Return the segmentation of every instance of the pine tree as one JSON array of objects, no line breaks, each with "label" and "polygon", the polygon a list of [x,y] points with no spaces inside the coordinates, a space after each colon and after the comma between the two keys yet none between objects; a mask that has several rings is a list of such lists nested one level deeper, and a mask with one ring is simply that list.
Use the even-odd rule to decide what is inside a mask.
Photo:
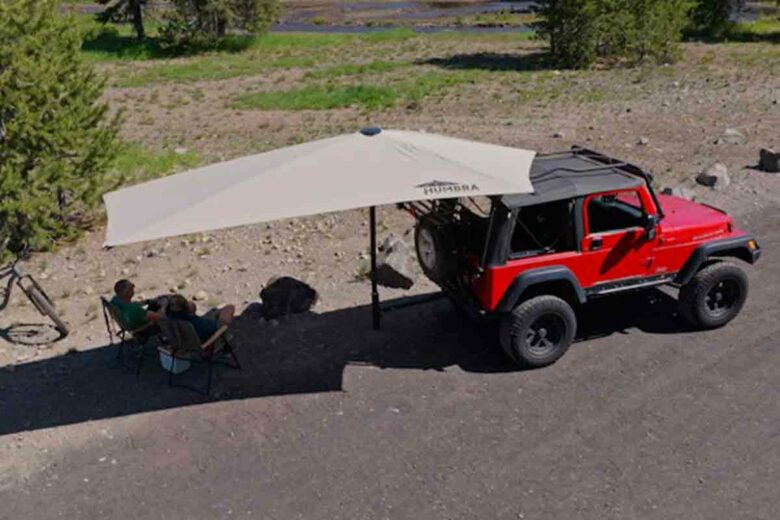
[{"label": "pine tree", "polygon": [[271,24],[280,16],[281,8],[279,0],[172,0],[174,9],[167,13],[168,22],[162,31],[162,37],[170,45],[177,47],[211,47],[220,43],[231,30],[245,34],[258,35],[266,31]]},{"label": "pine tree", "polygon": [[136,33],[137,39],[140,41],[145,39],[145,31],[143,21],[143,9],[147,4],[147,0],[96,0],[100,5],[107,5],[106,9],[97,16],[102,22],[115,22],[122,23],[129,20],[132,24]]},{"label": "pine tree", "polygon": [[100,101],[105,81],[80,59],[80,35],[76,25],[61,15],[56,0],[3,0],[0,4],[0,82],[0,255],[17,252],[27,246],[33,249],[49,249],[57,239],[73,236],[99,198],[106,170],[115,156],[118,146],[118,117],[108,117],[107,106]]}]

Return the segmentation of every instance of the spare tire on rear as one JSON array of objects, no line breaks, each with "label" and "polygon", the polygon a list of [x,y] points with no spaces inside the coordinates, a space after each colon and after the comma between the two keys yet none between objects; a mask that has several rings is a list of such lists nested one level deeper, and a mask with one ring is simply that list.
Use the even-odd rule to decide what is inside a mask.
[{"label": "spare tire on rear", "polygon": [[430,217],[424,217],[417,224],[415,231],[415,247],[419,263],[425,275],[435,282],[441,282],[451,279],[457,272],[457,258],[455,254],[451,227],[438,223]]}]

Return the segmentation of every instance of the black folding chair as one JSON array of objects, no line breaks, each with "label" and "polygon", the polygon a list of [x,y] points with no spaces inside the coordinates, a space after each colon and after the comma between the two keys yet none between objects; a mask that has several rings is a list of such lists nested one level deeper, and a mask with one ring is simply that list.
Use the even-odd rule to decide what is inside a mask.
[{"label": "black folding chair", "polygon": [[[118,341],[116,358],[127,370],[134,371],[139,377],[147,349],[156,343],[161,343],[160,329],[155,322],[149,322],[140,327],[133,329],[129,327],[121,310],[105,298],[100,297],[105,322],[111,346],[115,345],[115,337]],[[124,352],[129,352],[131,356],[136,358],[135,366],[129,365],[125,360]]]},{"label": "black folding chair", "polygon": [[[158,323],[166,343],[158,347],[158,350],[172,358],[171,366],[169,372],[169,385],[189,389],[209,396],[212,380],[213,366],[222,365],[232,369],[241,370],[241,365],[235,353],[235,349],[231,342],[231,336],[226,325],[221,326],[213,335],[204,342],[200,340],[192,324],[183,320],[176,320],[162,319]],[[174,368],[176,360],[184,360],[200,364],[204,364],[207,368],[207,379],[205,385],[205,390],[184,384],[177,384],[174,380]]]}]

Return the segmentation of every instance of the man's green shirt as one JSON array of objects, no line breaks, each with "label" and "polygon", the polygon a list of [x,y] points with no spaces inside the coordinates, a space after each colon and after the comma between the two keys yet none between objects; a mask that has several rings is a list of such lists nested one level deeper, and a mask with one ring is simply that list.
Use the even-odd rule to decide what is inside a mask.
[{"label": "man's green shirt", "polygon": [[143,308],[140,304],[132,302],[126,303],[121,302],[117,296],[114,296],[111,301],[112,304],[116,306],[122,314],[126,323],[130,330],[136,329],[146,324],[147,322],[147,310]]}]

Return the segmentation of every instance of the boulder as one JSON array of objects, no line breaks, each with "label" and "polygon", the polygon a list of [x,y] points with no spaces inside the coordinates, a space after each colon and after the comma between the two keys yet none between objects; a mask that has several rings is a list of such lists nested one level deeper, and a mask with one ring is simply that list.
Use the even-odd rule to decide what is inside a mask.
[{"label": "boulder", "polygon": [[318,299],[318,294],[311,286],[295,278],[283,276],[284,277],[272,277],[260,294],[263,304],[264,314],[267,319],[278,318],[289,314],[306,312],[312,308]]},{"label": "boulder", "polygon": [[385,240],[381,246],[377,259],[377,281],[379,285],[390,288],[410,289],[414,283],[414,278],[411,271],[412,261],[412,257],[410,247],[402,240],[390,235]]},{"label": "boulder", "polygon": [[728,187],[730,183],[730,179],[727,167],[721,163],[716,163],[703,170],[696,178],[696,182],[704,186],[715,188],[723,188]]},{"label": "boulder", "polygon": [[760,151],[759,169],[766,172],[775,173],[780,172],[780,152],[770,148],[765,148]]},{"label": "boulder", "polygon": [[735,129],[729,128],[724,131],[721,137],[717,140],[716,144],[729,144],[733,145],[744,144],[745,140],[745,136],[740,132]]}]

